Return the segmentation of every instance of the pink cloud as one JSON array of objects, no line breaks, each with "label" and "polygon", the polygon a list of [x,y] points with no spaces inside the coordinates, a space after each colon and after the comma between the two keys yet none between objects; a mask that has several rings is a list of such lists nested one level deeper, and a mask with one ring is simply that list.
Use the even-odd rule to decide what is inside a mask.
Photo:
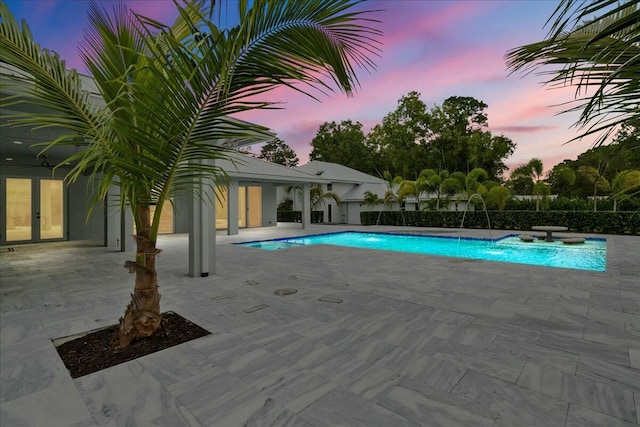
[{"label": "pink cloud", "polygon": [[171,24],[177,15],[178,17],[176,6],[170,1],[156,1],[134,0],[127,0],[125,3],[129,8],[138,14],[157,20],[166,24]]},{"label": "pink cloud", "polygon": [[490,130],[495,133],[514,133],[518,134],[537,133],[556,129],[556,126],[546,126],[542,125],[536,126],[526,126],[516,126],[490,127]]},{"label": "pink cloud", "polygon": [[385,33],[383,42],[385,50],[409,43],[422,42],[426,40],[442,40],[442,34],[452,30],[460,19],[472,16],[480,11],[483,6],[479,3],[466,1],[462,2],[441,3],[435,2],[411,2],[409,7],[404,8],[408,4],[395,1],[374,2],[375,8],[386,9],[376,17],[382,21],[382,29]]}]

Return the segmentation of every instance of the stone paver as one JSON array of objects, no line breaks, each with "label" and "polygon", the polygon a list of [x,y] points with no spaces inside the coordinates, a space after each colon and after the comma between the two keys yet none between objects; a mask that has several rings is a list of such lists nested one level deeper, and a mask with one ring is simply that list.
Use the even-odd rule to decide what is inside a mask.
[{"label": "stone paver", "polygon": [[[187,235],[161,236],[158,246],[164,250],[157,262],[163,311],[174,311],[212,332],[209,336],[72,381],[56,352],[51,340],[115,323],[124,311],[134,281],[122,266],[130,256],[87,242],[64,242],[0,248],[0,426],[98,426],[115,425],[166,426],[330,426],[337,425],[360,426],[572,426],[637,425],[640,400],[640,289],[637,264],[640,242],[639,236],[608,236],[608,270],[602,273],[327,246],[313,246],[274,251],[235,246],[234,242],[344,230],[399,231],[392,227],[313,226],[307,231],[296,225],[282,225],[276,228],[242,230],[238,236],[218,235],[217,275],[206,278],[187,278]],[[424,234],[458,236],[458,229],[414,229]],[[463,235],[487,238],[485,230],[464,230]],[[293,295],[274,295],[274,289],[295,288]],[[493,231],[495,237],[510,233]]]}]

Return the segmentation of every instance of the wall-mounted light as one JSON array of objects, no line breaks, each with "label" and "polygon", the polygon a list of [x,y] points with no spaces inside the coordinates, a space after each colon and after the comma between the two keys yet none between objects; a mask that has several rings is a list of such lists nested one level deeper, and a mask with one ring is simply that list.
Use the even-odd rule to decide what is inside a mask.
[{"label": "wall-mounted light", "polygon": [[20,141],[15,140],[14,142],[13,140],[13,143],[18,145],[22,145],[23,143],[24,142]]},{"label": "wall-mounted light", "polygon": [[14,159],[10,157],[6,157],[5,160],[8,161],[13,161]]}]

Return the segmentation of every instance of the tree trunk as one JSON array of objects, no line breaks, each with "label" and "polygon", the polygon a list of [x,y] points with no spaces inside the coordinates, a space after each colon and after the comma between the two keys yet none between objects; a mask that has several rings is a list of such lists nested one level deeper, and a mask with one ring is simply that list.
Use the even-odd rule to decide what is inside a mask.
[{"label": "tree trunk", "polygon": [[160,306],[160,296],[158,292],[157,275],[155,268],[155,258],[160,251],[155,247],[156,242],[149,239],[151,226],[149,206],[138,206],[136,210],[141,226],[135,237],[137,245],[136,261],[126,261],[125,266],[131,273],[135,273],[135,283],[134,292],[131,296],[131,300],[125,312],[124,317],[120,319],[120,327],[116,339],[117,348],[126,348],[134,339],[151,336],[160,326],[161,321]]}]

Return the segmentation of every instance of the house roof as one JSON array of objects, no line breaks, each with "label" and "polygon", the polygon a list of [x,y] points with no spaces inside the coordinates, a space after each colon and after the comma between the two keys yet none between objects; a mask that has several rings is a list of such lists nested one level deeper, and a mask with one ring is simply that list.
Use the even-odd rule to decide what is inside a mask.
[{"label": "house roof", "polygon": [[298,167],[297,170],[316,175],[319,175],[331,182],[338,182],[358,184],[369,183],[382,183],[384,186],[384,180],[381,178],[373,176],[339,164],[320,161],[312,161],[304,165]]},{"label": "house roof", "polygon": [[296,169],[322,177],[329,183],[336,183],[353,184],[352,188],[344,194],[340,195],[342,202],[360,202],[364,200],[364,193],[369,191],[383,197],[387,189],[386,183],[384,179],[364,173],[340,164],[320,161],[312,161]]},{"label": "house roof", "polygon": [[216,160],[216,165],[225,170],[230,177],[243,181],[268,182],[274,182],[283,184],[302,183],[309,183],[316,184],[329,183],[329,180],[308,173],[253,157],[242,154],[238,152],[231,152],[229,155],[229,160]]},{"label": "house roof", "polygon": [[[7,166],[13,165],[7,158],[15,159],[15,164],[21,163],[40,164],[41,160],[34,160],[42,148],[35,148],[31,145],[54,140],[58,135],[70,133],[68,131],[55,128],[47,128],[34,132],[26,127],[11,127],[7,126],[2,128],[2,140],[0,144],[0,165]],[[211,140],[210,144],[227,148],[235,148],[265,142],[274,138],[276,134],[255,124],[256,131],[238,130],[237,127],[250,124],[245,121],[230,117],[224,117],[216,124],[217,128],[229,135],[226,139]],[[0,81],[2,88],[0,96],[18,95],[28,87],[28,82],[13,79],[27,76],[24,72],[17,68],[5,63],[0,62]],[[47,155],[52,164],[60,162],[83,148],[70,145],[59,145],[48,150]],[[90,76],[79,74],[82,89],[90,93],[90,100],[97,105],[105,105],[95,82]],[[17,112],[29,111],[34,107],[18,104],[1,111],[0,125],[6,125],[8,116]]]}]

